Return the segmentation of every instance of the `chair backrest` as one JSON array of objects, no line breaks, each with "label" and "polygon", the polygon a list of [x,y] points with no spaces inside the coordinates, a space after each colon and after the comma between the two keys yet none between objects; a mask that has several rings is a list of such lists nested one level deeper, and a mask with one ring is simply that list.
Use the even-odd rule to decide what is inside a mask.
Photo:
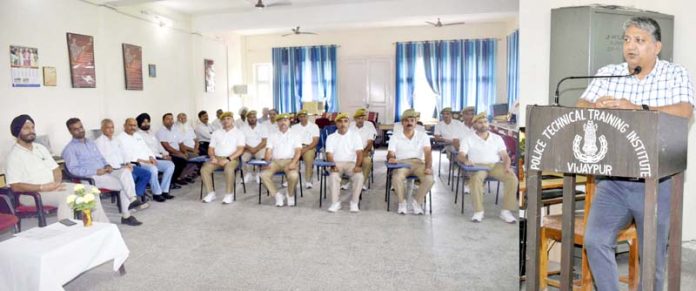
[{"label": "chair backrest", "polygon": [[0,201],[4,202],[0,204],[0,213],[5,213],[15,215],[15,212],[13,198],[9,188],[5,187],[1,188],[0,189]]},{"label": "chair backrest", "polygon": [[324,117],[320,117],[315,120],[315,124],[321,129],[325,127],[326,126],[331,124],[331,122],[328,118]]},{"label": "chair backrest", "polygon": [[316,148],[317,153],[324,153],[326,140],[330,134],[333,134],[337,129],[338,128],[334,125],[328,125],[321,129],[320,134],[319,141],[317,145],[317,150]]},{"label": "chair backrest", "polygon": [[379,113],[377,112],[371,112],[371,110],[368,114],[367,119],[369,121],[376,125],[378,123],[378,119]]}]

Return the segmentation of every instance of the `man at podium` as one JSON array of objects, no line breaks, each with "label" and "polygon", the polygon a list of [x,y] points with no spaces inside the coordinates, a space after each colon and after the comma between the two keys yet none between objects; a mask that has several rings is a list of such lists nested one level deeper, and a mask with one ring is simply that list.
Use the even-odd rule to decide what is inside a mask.
[{"label": "man at podium", "polygon": [[[654,19],[646,17],[634,17],[625,22],[623,52],[625,63],[608,65],[598,70],[597,76],[611,76],[632,75],[625,77],[594,79],[577,102],[577,107],[647,110],[655,110],[690,119],[695,106],[693,87],[688,73],[684,67],[658,59],[658,55],[662,47],[660,27]],[[617,233],[635,220],[638,232],[641,257],[643,252],[644,196],[645,182],[640,180],[611,177],[598,179],[596,196],[592,204],[587,224],[584,244],[586,249],[591,270],[598,290],[619,290],[619,278],[614,250]],[[670,211],[671,180],[667,178],[659,183],[658,189],[656,275],[656,290],[661,290],[664,283],[664,278]]]}]

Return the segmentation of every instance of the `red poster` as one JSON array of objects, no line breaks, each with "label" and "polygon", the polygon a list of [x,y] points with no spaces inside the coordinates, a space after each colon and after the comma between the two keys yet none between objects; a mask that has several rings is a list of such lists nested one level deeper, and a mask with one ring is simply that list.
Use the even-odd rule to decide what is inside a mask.
[{"label": "red poster", "polygon": [[67,39],[70,62],[71,82],[73,88],[95,88],[96,84],[93,37],[91,36],[69,33],[67,33]]},{"label": "red poster", "polygon": [[122,43],[123,53],[123,60],[124,64],[125,80],[126,90],[143,90],[142,60],[142,48],[139,46]]}]

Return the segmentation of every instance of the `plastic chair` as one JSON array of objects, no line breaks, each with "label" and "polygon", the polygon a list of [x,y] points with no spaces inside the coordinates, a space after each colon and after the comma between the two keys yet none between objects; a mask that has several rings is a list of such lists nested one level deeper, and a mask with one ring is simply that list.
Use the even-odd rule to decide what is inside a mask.
[{"label": "plastic chair", "polygon": [[1,200],[5,202],[6,208],[0,208],[0,233],[4,232],[12,227],[13,233],[17,233],[19,231],[17,225],[19,220],[15,214],[14,206],[8,193],[2,192],[0,195]]}]

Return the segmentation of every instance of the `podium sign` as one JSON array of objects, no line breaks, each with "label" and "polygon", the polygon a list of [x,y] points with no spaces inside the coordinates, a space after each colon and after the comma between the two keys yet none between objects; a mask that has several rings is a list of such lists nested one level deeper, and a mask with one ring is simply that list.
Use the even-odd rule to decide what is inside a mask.
[{"label": "podium sign", "polygon": [[670,237],[669,287],[679,289],[679,278],[681,227],[681,197],[683,189],[683,172],[686,168],[688,125],[688,120],[661,112],[644,110],[600,109],[547,106],[528,106],[526,129],[526,168],[528,205],[527,260],[527,290],[538,290],[538,251],[539,243],[541,171],[564,173],[561,279],[561,290],[572,290],[572,257],[574,220],[575,174],[642,179],[646,183],[645,198],[644,252],[642,262],[644,270],[642,278],[644,290],[654,290],[656,237],[656,198],[658,179],[672,175],[673,184],[671,207],[672,211]]}]

